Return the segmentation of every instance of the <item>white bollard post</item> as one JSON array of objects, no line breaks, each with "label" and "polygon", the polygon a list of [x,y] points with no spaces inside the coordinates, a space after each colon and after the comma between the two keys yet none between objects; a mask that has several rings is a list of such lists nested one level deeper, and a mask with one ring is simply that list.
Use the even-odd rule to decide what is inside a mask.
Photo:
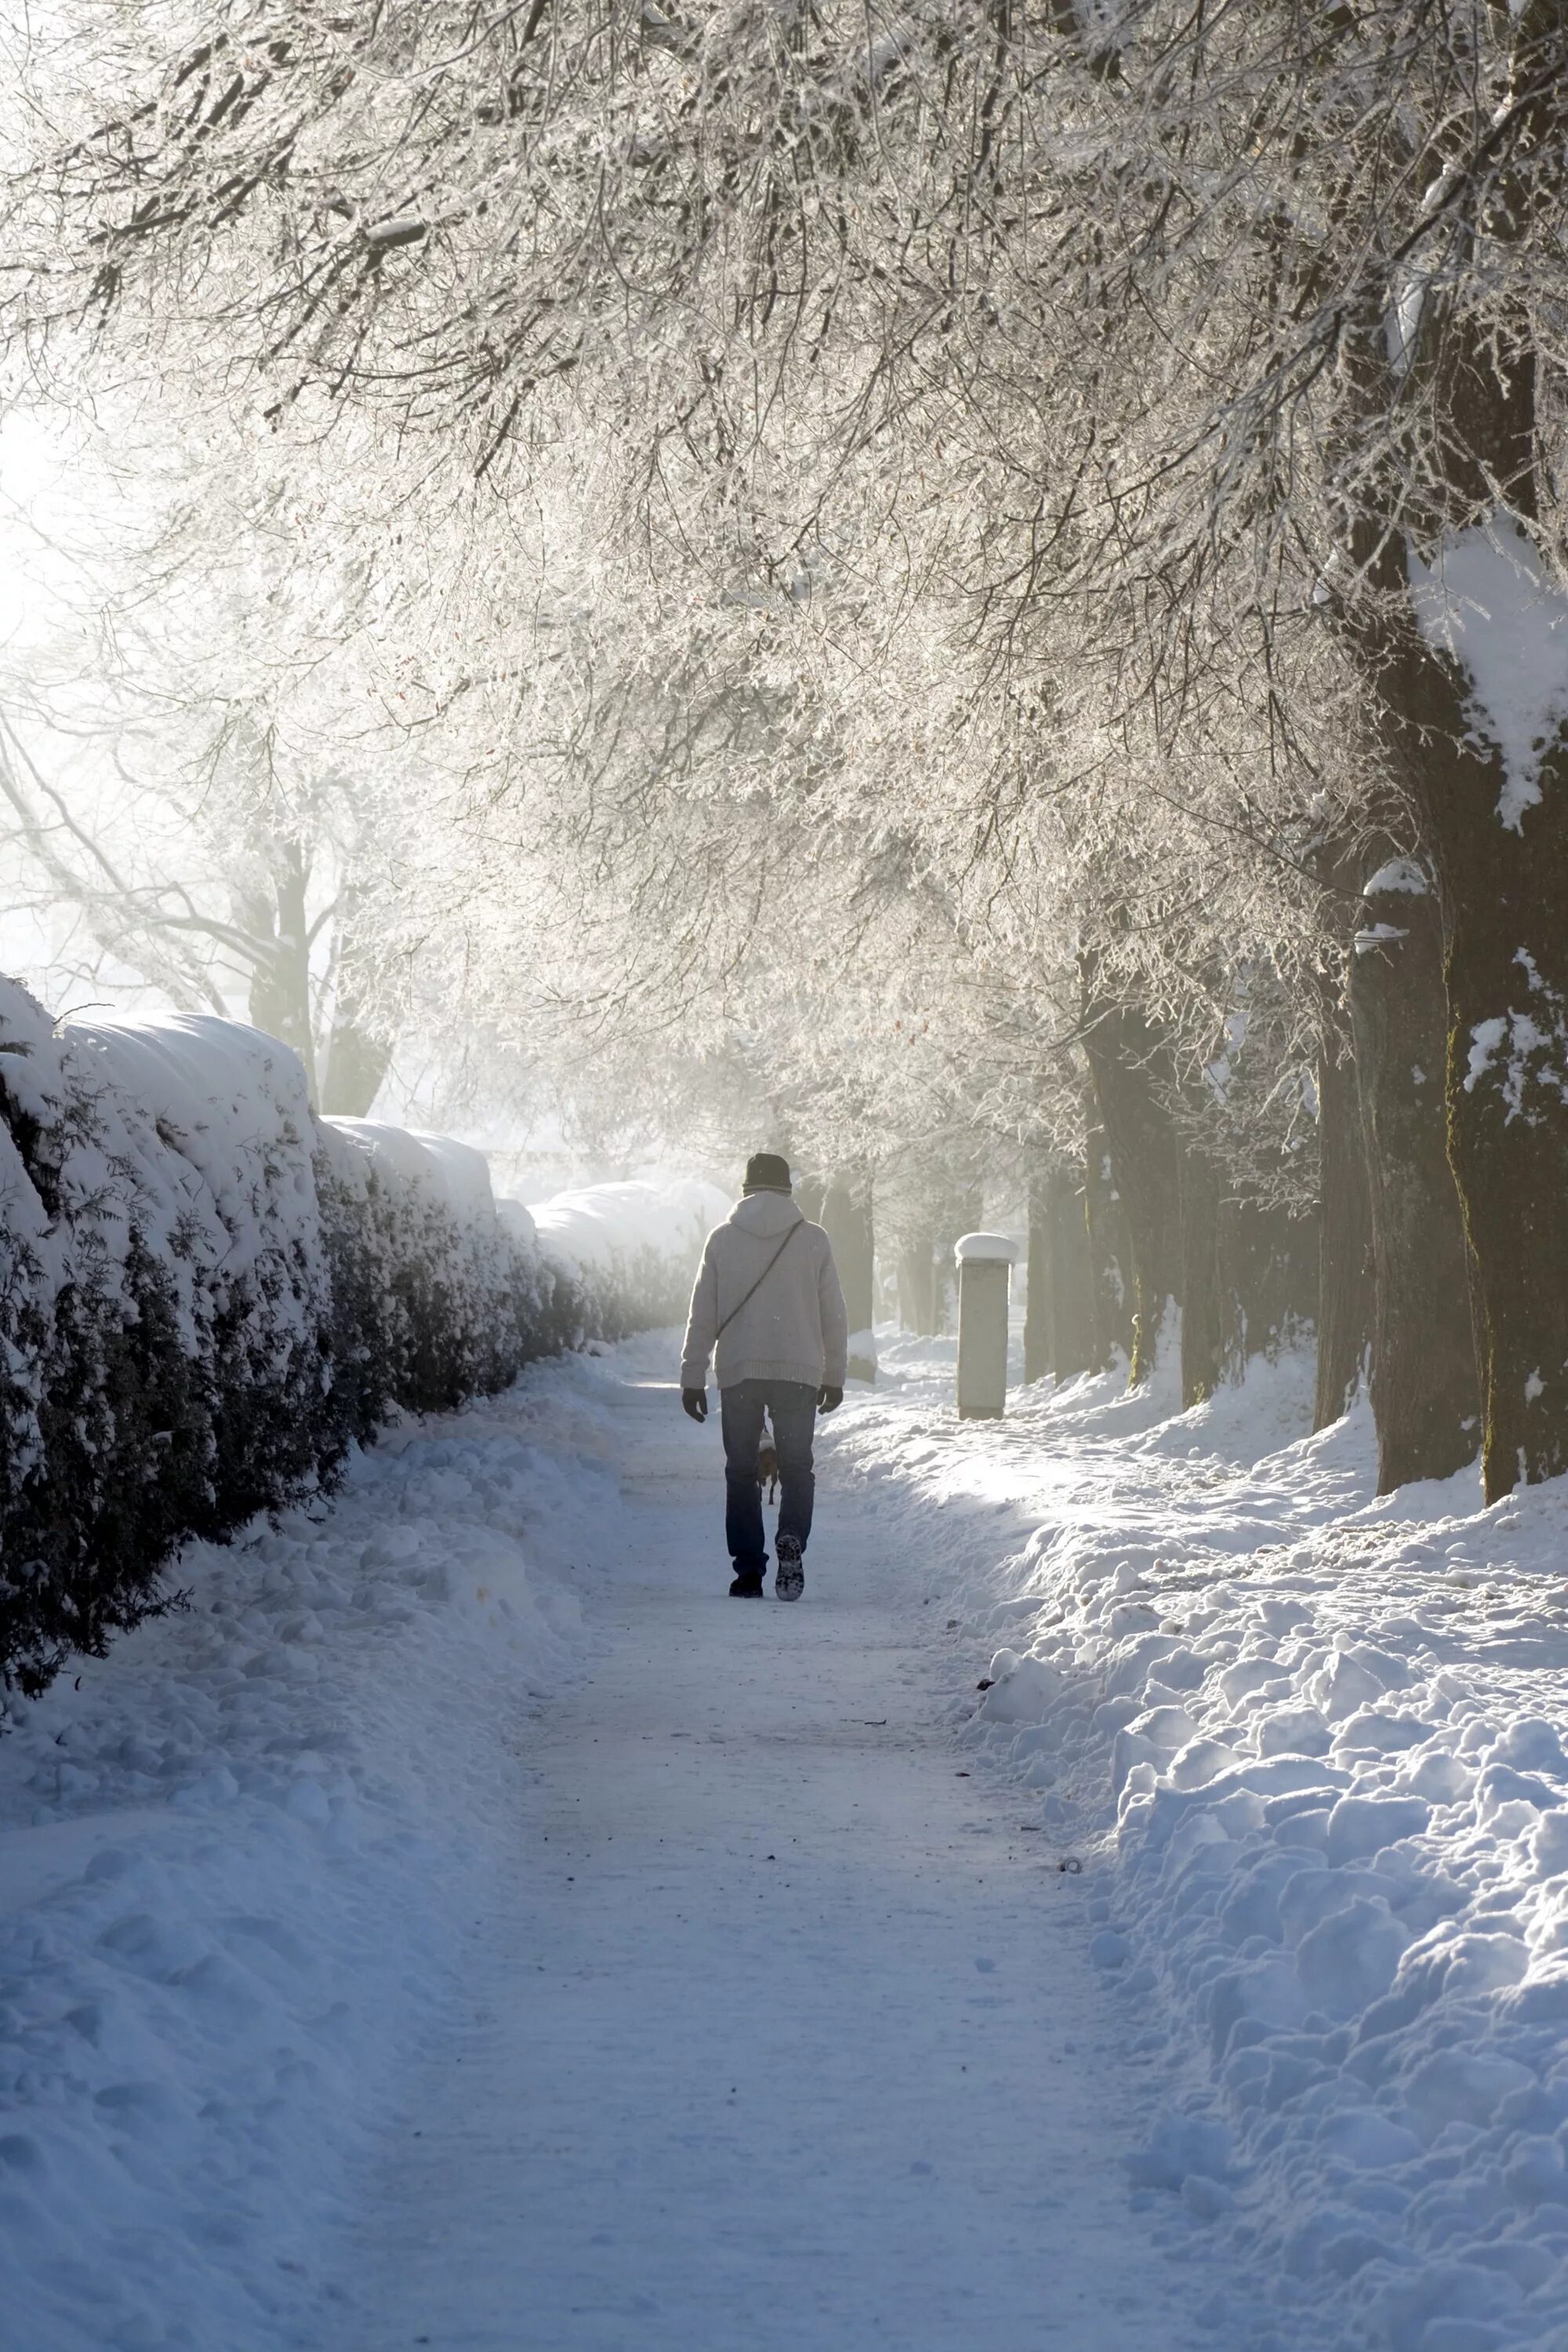
[{"label": "white bollard post", "polygon": [[957,1372],[957,1406],[960,1418],[1001,1418],[1005,1411],[1008,1339],[1009,1271],[1017,1255],[1017,1244],[1005,1235],[979,1232],[963,1235],[955,1245],[960,1293]]}]

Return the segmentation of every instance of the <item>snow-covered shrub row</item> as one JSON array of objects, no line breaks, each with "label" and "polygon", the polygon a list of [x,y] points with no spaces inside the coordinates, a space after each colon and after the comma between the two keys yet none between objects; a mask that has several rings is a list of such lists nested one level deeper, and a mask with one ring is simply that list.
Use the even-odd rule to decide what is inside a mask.
[{"label": "snow-covered shrub row", "polygon": [[71,1652],[99,1654],[110,1636],[162,1605],[161,1572],[182,1539],[221,1538],[262,1510],[300,1498],[333,1477],[351,1443],[367,1441],[394,1408],[437,1410],[503,1386],[527,1360],[595,1336],[615,1336],[677,1313],[700,1246],[698,1203],[679,1188],[616,1186],[547,1211],[543,1241],[515,1205],[499,1219],[483,1156],[456,1143],[369,1123],[315,1119],[297,1056],[258,1031],[205,1015],[137,1024],[55,1024],[21,988],[0,980],[0,1685],[35,1695]]},{"label": "snow-covered shrub row", "polygon": [[941,1460],[908,1400],[865,1410],[839,1442],[899,1511],[912,1479],[933,1591],[963,1610],[955,1635],[973,1662],[960,1736],[1033,1798],[1056,1843],[1083,1857],[1097,1959],[1123,1999],[1129,2045],[1172,2070],[1169,2113],[1128,2168],[1139,2201],[1235,2231],[1279,2295],[1279,2337],[1266,2310],[1235,2317],[1238,2340],[1437,2352],[1568,2347],[1568,1499],[1561,1479],[1484,1510],[1475,1471],[1376,1502],[1373,1433],[1364,1408],[1321,1436],[1279,1446],[1289,1365],[1263,1368],[1246,1391],[1161,1423],[1162,1407],[1088,1381],[995,1432],[950,1435]]},{"label": "snow-covered shrub row", "polygon": [[658,1182],[631,1181],[610,1183],[559,1194],[533,1213],[539,1241],[548,1258],[574,1276],[598,1320],[584,1335],[617,1339],[638,1330],[684,1320],[696,1269],[708,1232],[727,1216],[733,1202],[717,1188],[698,1179],[680,1179]]},{"label": "snow-covered shrub row", "polygon": [[285,2343],[348,2343],[352,2325],[323,2290],[331,2224],[401,2092],[409,2049],[460,1989],[461,1943],[517,1842],[520,1768],[495,1728],[568,1679],[582,1658],[579,1565],[616,1504],[602,1368],[584,1358],[526,1374],[517,1394],[389,1431],[381,1445],[352,1457],[331,1513],[303,1507],[255,1522],[232,1546],[190,1545],[181,1561],[189,1610],[142,1628],[23,1709],[0,1757],[0,2337],[7,2352],[275,2351]]},{"label": "snow-covered shrub row", "polygon": [[182,1537],[217,1534],[308,1485],[342,1449],[326,1344],[331,1294],[311,1174],[311,1120],[298,1061],[256,1032],[214,1020],[184,1019],[141,1028],[84,1024],[59,1030],[17,985],[0,981],[0,1675],[26,1692],[39,1688],[70,1650],[92,1652],[157,1603],[157,1572]]},{"label": "snow-covered shrub row", "polygon": [[483,1155],[459,1143],[365,1120],[321,1119],[316,1127],[315,1178],[334,1297],[333,1359],[348,1393],[344,1404],[354,1437],[366,1440],[395,1404],[417,1412],[448,1409],[471,1394],[495,1392],[530,1359],[568,1343],[573,1328],[594,1313],[567,1276],[546,1262],[525,1233],[498,1218]]}]

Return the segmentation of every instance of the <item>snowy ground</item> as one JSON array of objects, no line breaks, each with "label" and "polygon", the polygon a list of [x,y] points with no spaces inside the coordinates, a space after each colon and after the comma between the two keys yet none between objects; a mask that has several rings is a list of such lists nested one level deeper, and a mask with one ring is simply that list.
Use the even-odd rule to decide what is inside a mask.
[{"label": "snowy ground", "polygon": [[616,1570],[595,1624],[603,1661],[531,1734],[514,1854],[470,1948],[467,1997],[428,2034],[409,2081],[402,2126],[356,2190],[363,2219],[342,2279],[355,2315],[340,2340],[365,2352],[409,2345],[597,2352],[849,2352],[852,2347],[1064,2346],[1109,2352],[1194,2344],[1194,2292],[1130,2220],[1119,2153],[1140,2131],[1140,2086],[1116,2061],[1114,2014],[1088,1958],[1091,1876],[1064,1876],[1025,1810],[981,1786],[942,1726],[957,1672],[913,1595],[907,1560],[884,1550],[874,1498],[828,1492],[801,1607],[731,1604],[719,1532],[718,1440],[682,1422],[664,1378],[615,1392],[627,1507],[605,1530]]},{"label": "snowy ground", "polygon": [[955,1424],[942,1352],[884,1345],[888,1381],[825,1425],[820,1524],[799,1609],[725,1600],[716,1435],[679,1418],[668,1339],[532,1370],[511,1395],[378,1448],[321,1524],[296,1514],[242,1550],[187,1556],[192,1605],[63,1683],[0,1748],[0,2336],[26,2352],[646,2352],[950,2347],[1452,2352],[1568,2345],[1568,1759],[1566,1503],[1554,1488],[1482,1513],[1470,1481],[1372,1506],[1367,1433],[1356,1421],[1304,1444],[1300,1367],[1188,1417],[1091,1382],[994,1425]]},{"label": "snowy ground", "polygon": [[1122,2046],[1161,2073],[1163,2113],[1131,2169],[1134,2199],[1174,2250],[1191,2253],[1177,2211],[1207,2227],[1216,2331],[1231,2340],[1435,2352],[1568,2347],[1568,1483],[1482,1507],[1476,1474],[1374,1500],[1371,1424],[1363,1408],[1320,1438],[1305,1437],[1310,1363],[1289,1360],[1185,1416],[1162,1393],[1129,1399],[1105,1380],[1022,1401],[1004,1428],[952,1430],[945,1387],[919,1352],[895,1347],[885,1361],[902,1391],[871,1403],[845,1434],[844,1457],[885,1496],[889,1525],[921,1548],[926,1585],[955,1610],[954,1639],[978,1657],[996,1641],[983,1702],[958,1735],[995,1775],[1038,1790],[1043,1823],[1104,1863],[1110,1901],[1093,1949],[1124,2019]]}]

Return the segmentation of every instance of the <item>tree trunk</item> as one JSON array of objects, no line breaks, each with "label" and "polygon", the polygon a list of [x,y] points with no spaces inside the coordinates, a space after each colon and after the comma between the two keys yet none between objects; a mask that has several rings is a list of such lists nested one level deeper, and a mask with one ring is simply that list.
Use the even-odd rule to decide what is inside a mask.
[{"label": "tree trunk", "polygon": [[326,1046],[321,1108],[331,1115],[367,1118],[391,1061],[392,1043],[365,1025],[365,1012],[370,996],[371,972],[363,936],[365,919],[360,900],[351,886],[343,891],[343,910],[338,924],[333,1021]]},{"label": "tree trunk", "polygon": [[933,1246],[929,1239],[921,1244],[908,1244],[900,1249],[898,1263],[900,1316],[905,1328],[925,1338],[935,1333],[935,1262]]},{"label": "tree trunk", "polygon": [[290,1046],[303,1062],[310,1100],[315,1105],[318,1093],[312,1029],[306,894],[308,877],[303,851],[298,843],[289,841],[280,847],[268,897],[258,892],[241,899],[246,928],[268,943],[268,953],[254,966],[248,990],[248,1010],[253,1025]]},{"label": "tree trunk", "polygon": [[939,1336],[957,1331],[958,1278],[953,1244],[965,1233],[982,1228],[984,1218],[984,1190],[976,1182],[955,1182],[946,1197],[933,1252],[934,1330]]},{"label": "tree trunk", "polygon": [[1221,1206],[1219,1249],[1225,1316],[1224,1355],[1226,1379],[1240,1381],[1252,1357],[1276,1358],[1303,1326],[1314,1326],[1321,1289],[1319,1217],[1314,1213],[1297,1217],[1282,1207],[1228,1202]]},{"label": "tree trunk", "polygon": [[1184,1410],[1205,1402],[1220,1385],[1224,1371],[1224,1342],[1219,1252],[1220,1184],[1218,1171],[1205,1154],[1177,1146],[1180,1213],[1182,1330],[1181,1335],[1182,1393]]},{"label": "tree trunk", "polygon": [[1024,1380],[1029,1385],[1049,1375],[1052,1368],[1052,1252],[1050,1177],[1034,1178],[1028,1191],[1026,1304],[1024,1339]]},{"label": "tree trunk", "polygon": [[[1351,553],[1380,601],[1357,614],[1360,643],[1384,724],[1436,870],[1445,930],[1447,1135],[1473,1265],[1483,1415],[1482,1459],[1487,1499],[1568,1471],[1568,737],[1547,692],[1560,656],[1532,654],[1545,635],[1568,635],[1568,604],[1540,532],[1537,322],[1521,308],[1489,318],[1465,303],[1453,278],[1438,278],[1425,301],[1409,364],[1432,422],[1425,479],[1395,511],[1358,517]],[[1512,10],[1512,138],[1487,203],[1486,231],[1500,248],[1554,225],[1562,194],[1552,158],[1564,131],[1562,0]],[[1370,309],[1360,332],[1370,382],[1383,328]]]},{"label": "tree trunk", "polygon": [[1494,1501],[1520,1481],[1542,1481],[1568,1469],[1568,760],[1559,753],[1545,788],[1552,803],[1515,838],[1495,814],[1503,777],[1500,759],[1479,763],[1469,743],[1457,739],[1446,751],[1429,744],[1427,805],[1447,917],[1446,973],[1448,1026],[1446,1072],[1448,1141],[1476,1269],[1484,1411],[1483,1462],[1487,1498]]},{"label": "tree trunk", "polygon": [[1474,1265],[1482,1405],[1485,1494],[1494,1501],[1520,1481],[1541,1481],[1568,1470],[1568,751],[1560,736],[1542,762],[1539,803],[1522,802],[1500,754],[1479,731],[1462,673],[1409,633],[1381,680],[1437,871],[1444,919],[1447,1031],[1445,1066],[1448,1148]]},{"label": "tree trunk", "polygon": [[1133,1337],[1130,1385],[1138,1386],[1152,1375],[1165,1311],[1178,1296],[1181,1259],[1181,1214],[1177,1135],[1162,1091],[1172,1081],[1164,1042],[1139,1013],[1113,1006],[1087,1024],[1084,1045],[1092,1075],[1100,1118],[1110,1145],[1115,1184],[1124,1207],[1131,1243],[1133,1280]]},{"label": "tree trunk", "polygon": [[1447,1477],[1474,1458],[1479,1434],[1479,1400],[1463,1220],[1446,1145],[1442,1079],[1446,1054],[1441,929],[1437,903],[1419,868],[1403,860],[1382,869],[1394,887],[1368,891],[1349,987],[1370,1187],[1376,1293],[1371,1386],[1379,1454],[1379,1493],[1413,1479]]},{"label": "tree trunk", "polygon": [[1350,1040],[1348,1015],[1325,988],[1317,1065],[1320,1164],[1320,1244],[1314,1428],[1320,1431],[1344,1414],[1356,1386],[1371,1339],[1373,1309],[1371,1210],[1356,1069]]},{"label": "tree trunk", "polygon": [[[1048,1295],[1049,1363],[1058,1383],[1096,1368],[1097,1359],[1093,1291],[1086,1185],[1079,1174],[1066,1168],[1052,1168],[1046,1180],[1050,1273]],[[1033,1278],[1033,1243],[1031,1235],[1031,1285]]]},{"label": "tree trunk", "polygon": [[391,1045],[339,1015],[327,1044],[326,1072],[321,1087],[321,1108],[324,1114],[345,1118],[368,1118],[391,1061]]},{"label": "tree trunk", "polygon": [[872,1328],[874,1318],[874,1238],[870,1181],[865,1178],[840,1177],[829,1181],[822,1203],[821,1221],[829,1236],[845,1298],[850,1338],[848,1377],[868,1381],[876,1380],[876,1357]]},{"label": "tree trunk", "polygon": [[1109,1370],[1119,1352],[1130,1362],[1132,1346],[1132,1285],[1131,1250],[1123,1205],[1115,1186],[1109,1143],[1102,1129],[1094,1126],[1088,1136],[1086,1156],[1086,1203],[1094,1336],[1094,1370]]}]

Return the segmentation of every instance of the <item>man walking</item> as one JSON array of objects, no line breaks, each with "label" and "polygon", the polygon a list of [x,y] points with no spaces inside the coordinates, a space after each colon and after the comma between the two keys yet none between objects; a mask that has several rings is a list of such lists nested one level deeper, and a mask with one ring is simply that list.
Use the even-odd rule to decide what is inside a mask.
[{"label": "man walking", "polygon": [[792,1195],[789,1166],[778,1154],[756,1153],[748,1161],[742,1198],[727,1221],[710,1233],[693,1291],[680,1372],[682,1408],[699,1423],[707,1418],[706,1378],[710,1355],[715,1357],[726,1467],[726,1538],[734,1570],[731,1597],[762,1598],[767,1563],[758,1466],[764,1412],[772,1424],[781,1486],[774,1594],[781,1601],[796,1601],[804,1591],[803,1556],[811,1528],[815,1486],[812,1445],[816,1414],[842,1402],[847,1341],[846,1308],[828,1235],[805,1219]]}]

